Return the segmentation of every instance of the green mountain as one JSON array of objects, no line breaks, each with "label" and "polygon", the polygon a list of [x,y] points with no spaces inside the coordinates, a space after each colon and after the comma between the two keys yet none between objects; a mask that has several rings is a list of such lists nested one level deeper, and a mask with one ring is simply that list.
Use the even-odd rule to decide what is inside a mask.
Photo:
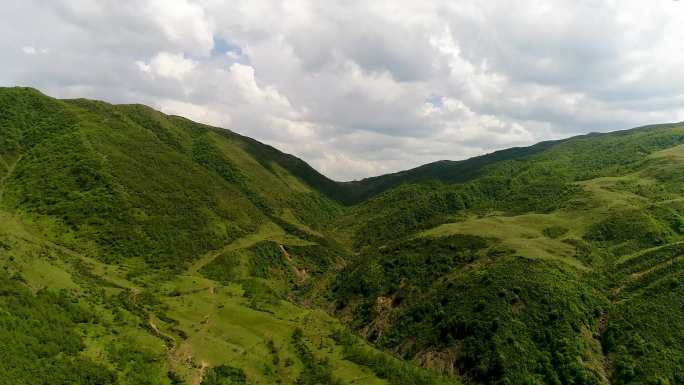
[{"label": "green mountain", "polygon": [[684,155],[684,124],[647,127],[618,133],[573,138],[523,157],[496,162],[480,168],[477,177],[463,183],[426,182],[400,185],[342,213],[337,227],[360,253],[340,274],[333,288],[340,315],[377,345],[425,365],[453,371],[479,383],[584,383],[681,383],[684,366],[680,276],[677,261],[682,254],[684,174],[680,165]]},{"label": "green mountain", "polygon": [[343,212],[338,185],[316,172],[301,160],[229,131],[199,124],[137,105],[117,106],[90,100],[56,100],[29,88],[0,88],[0,322],[0,384],[302,384],[353,383],[364,384],[409,383],[436,384],[445,378],[372,348],[321,309],[312,306],[327,288],[323,274],[343,265],[352,251],[328,235],[326,225]]},{"label": "green mountain", "polygon": [[444,161],[389,175],[342,183],[330,180],[299,159],[244,136],[137,105],[114,105],[92,100],[56,100],[29,88],[0,88],[0,338],[0,384],[671,384],[684,383],[684,267],[684,124],[657,125],[607,134],[593,134],[502,151],[462,161]]}]

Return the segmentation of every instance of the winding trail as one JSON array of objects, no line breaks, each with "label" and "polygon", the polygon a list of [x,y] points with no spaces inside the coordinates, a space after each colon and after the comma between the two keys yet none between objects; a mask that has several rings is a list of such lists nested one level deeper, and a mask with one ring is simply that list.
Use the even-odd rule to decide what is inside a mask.
[{"label": "winding trail", "polygon": [[625,255],[619,258],[616,262],[616,267],[619,267],[633,259],[648,253],[662,249],[666,248],[680,245],[684,245],[684,241],[674,241],[661,245],[649,248],[642,249],[630,254]]},{"label": "winding trail", "polygon": [[[172,347],[169,347],[168,352],[169,361],[181,365],[188,363],[193,362],[192,345],[184,341],[177,345],[174,338],[174,343]],[[213,285],[206,288],[210,296],[211,307],[210,307],[200,323],[202,327],[194,334],[206,333],[213,324],[216,312],[218,308],[215,298],[216,290],[215,286]],[[205,375],[206,370],[212,366],[206,361],[202,359],[200,367],[195,370],[191,371],[191,375],[188,380],[191,385],[200,385]],[[160,337],[165,333],[159,332]]]},{"label": "winding trail", "polygon": [[206,369],[209,368],[209,364],[205,361],[202,361],[201,366],[199,370],[199,374],[196,380],[194,382],[193,380],[193,385],[201,385],[202,382],[204,378]]},{"label": "winding trail", "polygon": [[674,203],[684,201],[684,197],[679,197],[681,198],[675,198],[667,200],[659,201],[654,202],[655,205],[661,205],[670,203]]},{"label": "winding trail", "polygon": [[[198,276],[201,268],[212,262],[216,258],[227,251],[244,247],[243,237],[217,250],[211,251],[191,265],[186,272],[187,275],[194,276]],[[215,297],[217,289],[213,282],[208,286],[195,291],[207,291],[211,305],[202,319],[200,328],[195,334],[206,333],[212,327],[215,320],[215,314],[218,309]],[[169,362],[175,362],[180,365],[193,361],[192,347],[189,343],[182,341],[177,345],[174,338],[173,348],[168,349]],[[200,385],[204,378],[207,369],[212,366],[206,360],[202,360],[199,368],[191,372],[191,376],[188,380],[190,385]],[[164,335],[161,331],[159,334]]]},{"label": "winding trail", "polygon": [[150,327],[153,331],[155,335],[165,341],[165,344],[167,348],[167,352],[170,354],[176,349],[177,345],[175,338],[173,336],[161,331],[155,321],[153,312],[148,315],[148,323]]},{"label": "winding trail", "polygon": [[249,247],[265,239],[266,239],[261,232],[264,226],[256,232],[237,239],[221,248],[207,253],[192,264],[188,269],[186,273],[189,275],[195,275],[205,266],[209,264],[220,255],[228,251]]}]

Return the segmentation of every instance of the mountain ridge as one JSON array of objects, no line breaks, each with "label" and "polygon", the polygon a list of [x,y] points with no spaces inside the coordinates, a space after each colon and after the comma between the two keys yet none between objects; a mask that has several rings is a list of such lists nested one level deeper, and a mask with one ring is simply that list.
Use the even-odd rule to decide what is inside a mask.
[{"label": "mountain ridge", "polygon": [[[563,143],[608,135],[626,135],[630,133],[678,124],[672,123],[655,124],[608,132],[593,132],[555,140],[542,141],[528,146],[512,147],[456,161],[446,159],[428,163],[404,170],[350,181],[336,181],[321,173],[299,157],[285,153],[272,146],[225,128],[201,124],[229,136],[237,137],[246,142],[254,157],[265,162],[275,162],[331,198],[346,205],[354,205],[401,184],[433,179],[449,183],[463,183],[478,176],[479,169],[491,163],[527,157]],[[147,105],[135,104],[111,104],[115,106],[153,109]],[[12,87],[14,88],[42,94],[39,90],[28,87]],[[191,121],[183,116],[170,114],[169,118]],[[57,99],[67,101],[72,100],[76,101],[85,99]],[[263,166],[268,167],[267,163]]]}]

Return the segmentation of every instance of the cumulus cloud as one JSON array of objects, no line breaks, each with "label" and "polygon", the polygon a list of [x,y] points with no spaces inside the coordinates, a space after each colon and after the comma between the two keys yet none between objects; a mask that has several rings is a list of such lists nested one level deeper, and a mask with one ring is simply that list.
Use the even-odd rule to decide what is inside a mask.
[{"label": "cumulus cloud", "polygon": [[181,101],[171,99],[167,100],[161,100],[156,103],[156,107],[163,112],[170,115],[178,115],[199,122],[211,125],[222,127],[228,126],[230,123],[230,116],[214,110],[209,107]]},{"label": "cumulus cloud", "polygon": [[59,0],[48,2],[31,1],[6,3],[0,20],[0,58],[3,62],[0,85],[32,85],[58,97],[94,97],[116,102],[143,102],[167,112],[230,129],[263,141],[300,156],[331,177],[345,180],[401,170],[439,159],[460,159],[503,148],[582,133],[628,128],[644,124],[684,119],[684,53],[679,47],[684,37],[684,3],[667,0],[645,2],[637,0],[523,1],[352,1],[336,3],[308,0],[285,2],[270,0],[145,0],[122,4],[117,1]]},{"label": "cumulus cloud", "polygon": [[150,62],[146,63],[142,61],[136,61],[136,64],[141,71],[150,75],[181,80],[197,66],[197,62],[186,58],[181,53],[175,54],[164,52],[160,52],[152,58]]},{"label": "cumulus cloud", "polygon": [[144,13],[171,43],[185,52],[201,56],[208,56],[214,45],[212,22],[201,5],[184,0],[150,0],[142,3],[141,7]]}]

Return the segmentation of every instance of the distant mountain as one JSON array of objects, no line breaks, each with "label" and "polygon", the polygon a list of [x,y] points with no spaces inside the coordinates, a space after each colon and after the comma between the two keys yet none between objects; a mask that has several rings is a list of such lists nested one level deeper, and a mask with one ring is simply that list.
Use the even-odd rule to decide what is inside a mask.
[{"label": "distant mountain", "polygon": [[360,203],[378,194],[404,183],[417,182],[427,180],[437,180],[452,183],[464,182],[475,178],[483,167],[495,162],[520,158],[540,152],[558,143],[558,141],[541,142],[531,147],[513,148],[507,149],[461,161],[444,160],[426,164],[412,169],[363,179],[359,181],[341,182],[340,184],[347,189],[348,201],[355,203]]},{"label": "distant mountain", "polygon": [[440,161],[409,170],[353,182],[334,182],[292,155],[224,129],[199,124],[140,105],[116,105],[84,99],[58,100],[26,88],[0,88],[0,360],[1,384],[396,384],[684,384],[684,156],[684,124],[666,124],[604,134],[592,134],[497,152],[462,161]]},{"label": "distant mountain", "polygon": [[417,182],[428,180],[436,180],[448,183],[464,183],[481,175],[481,170],[491,164],[499,162],[527,158],[568,142],[572,144],[590,138],[612,137],[616,135],[628,135],[631,131],[647,130],[654,127],[650,126],[631,130],[620,131],[612,133],[593,133],[560,140],[542,142],[526,147],[516,147],[502,150],[460,161],[443,160],[430,163],[411,169],[349,182],[339,182],[343,189],[339,194],[345,194],[341,200],[346,202],[359,203],[378,194],[404,183]]}]

